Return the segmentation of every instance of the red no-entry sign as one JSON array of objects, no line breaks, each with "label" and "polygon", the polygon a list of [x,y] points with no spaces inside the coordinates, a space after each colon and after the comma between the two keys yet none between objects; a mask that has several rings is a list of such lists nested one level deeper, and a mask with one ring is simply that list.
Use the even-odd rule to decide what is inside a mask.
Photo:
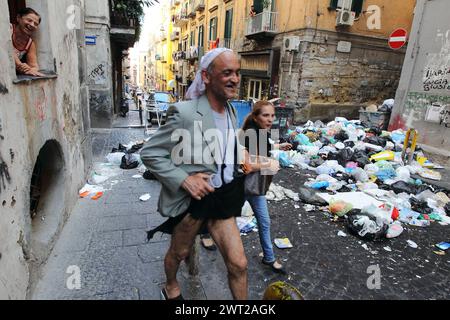
[{"label": "red no-entry sign", "polygon": [[390,35],[389,40],[389,44],[390,48],[394,49],[394,50],[402,48],[406,43],[407,41],[407,36],[408,32],[404,29],[402,28],[398,28],[400,29],[397,29]]}]

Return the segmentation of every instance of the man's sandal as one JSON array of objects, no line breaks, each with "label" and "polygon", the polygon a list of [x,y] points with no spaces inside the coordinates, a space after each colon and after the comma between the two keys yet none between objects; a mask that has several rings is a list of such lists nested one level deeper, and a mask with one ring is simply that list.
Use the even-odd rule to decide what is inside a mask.
[{"label": "man's sandal", "polygon": [[280,263],[276,260],[272,262],[268,262],[263,259],[262,258],[262,262],[263,264],[271,267],[272,271],[276,272],[274,273],[284,274],[284,275],[288,273],[284,270],[284,269],[281,263]]},{"label": "man's sandal", "polygon": [[163,288],[160,293],[160,296],[161,300],[180,300],[184,300],[184,299],[181,294],[178,297],[170,299],[168,297],[168,295],[165,288]]},{"label": "man's sandal", "polygon": [[212,251],[216,251],[217,249],[217,248],[212,238],[205,236],[207,237],[201,237],[201,243],[203,247],[207,250]]}]

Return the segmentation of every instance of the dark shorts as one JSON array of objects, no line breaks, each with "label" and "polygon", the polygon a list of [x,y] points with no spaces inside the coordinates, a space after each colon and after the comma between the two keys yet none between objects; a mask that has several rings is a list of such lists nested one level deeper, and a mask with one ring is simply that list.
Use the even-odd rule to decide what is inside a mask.
[{"label": "dark shorts", "polygon": [[225,185],[219,189],[216,189],[215,192],[208,195],[201,200],[196,200],[192,199],[189,207],[185,213],[174,218],[170,218],[161,225],[147,232],[150,241],[157,232],[161,232],[167,234],[173,234],[174,229],[189,213],[195,220],[203,220],[204,222],[198,234],[204,234],[208,233],[207,227],[207,223],[209,219],[220,220],[225,220],[233,217],[237,217],[241,216],[242,208],[245,202],[244,185],[244,177],[236,178],[229,184]]}]

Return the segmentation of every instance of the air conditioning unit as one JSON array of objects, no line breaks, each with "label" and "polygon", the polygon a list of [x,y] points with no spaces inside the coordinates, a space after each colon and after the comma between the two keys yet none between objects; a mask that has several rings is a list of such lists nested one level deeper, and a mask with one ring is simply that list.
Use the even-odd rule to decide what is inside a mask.
[{"label": "air conditioning unit", "polygon": [[298,51],[300,50],[300,46],[301,40],[300,42],[300,37],[296,36],[290,36],[284,38],[284,45],[285,51]]},{"label": "air conditioning unit", "polygon": [[337,12],[336,26],[352,26],[354,23],[356,17],[356,13],[352,11],[343,9]]}]

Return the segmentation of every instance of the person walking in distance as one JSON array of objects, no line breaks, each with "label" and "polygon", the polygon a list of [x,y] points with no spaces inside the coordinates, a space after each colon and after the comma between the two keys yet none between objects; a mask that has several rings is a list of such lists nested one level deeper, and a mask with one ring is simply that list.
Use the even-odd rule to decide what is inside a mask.
[{"label": "person walking in distance", "polygon": [[239,300],[245,300],[248,296],[247,260],[235,217],[240,216],[244,200],[244,175],[240,169],[244,148],[240,145],[236,135],[236,112],[228,101],[236,96],[240,79],[240,64],[235,52],[225,48],[219,48],[210,51],[202,58],[198,72],[186,95],[189,101],[177,103],[167,109],[167,121],[146,144],[141,153],[141,158],[147,167],[162,184],[158,210],[168,220],[158,227],[148,232],[148,239],[152,238],[157,231],[172,234],[170,247],[165,258],[164,264],[167,281],[161,292],[161,298],[166,300],[183,299],[177,277],[177,272],[181,262],[188,258],[197,235],[209,232],[224,259],[228,273],[228,282],[233,298]]}]

